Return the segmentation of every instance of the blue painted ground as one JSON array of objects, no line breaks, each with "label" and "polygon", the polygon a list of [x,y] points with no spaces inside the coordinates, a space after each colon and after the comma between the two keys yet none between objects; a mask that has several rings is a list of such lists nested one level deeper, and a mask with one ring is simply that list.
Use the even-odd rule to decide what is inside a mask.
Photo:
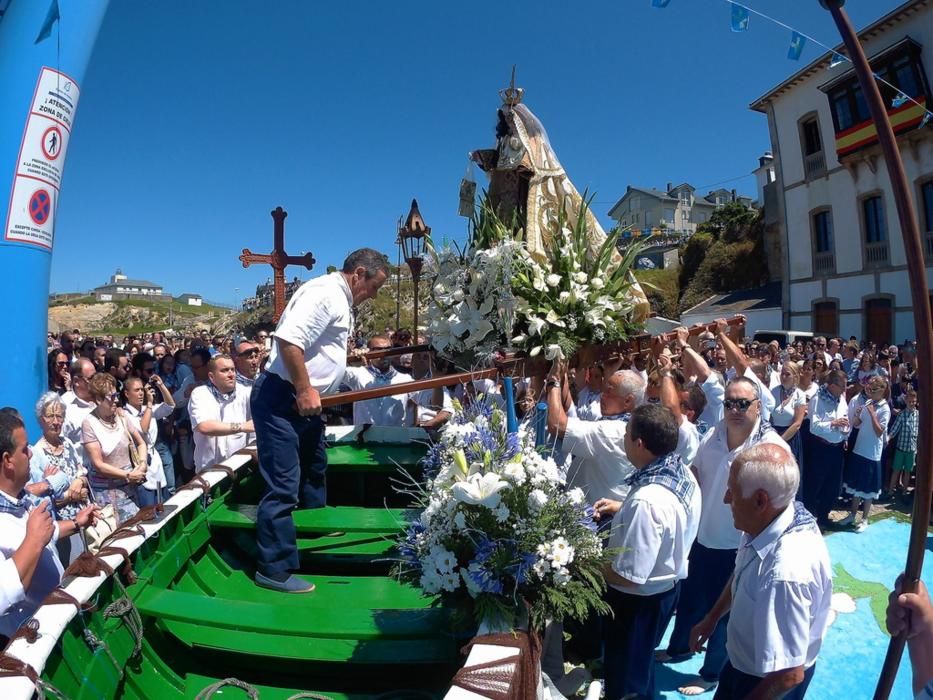
[{"label": "blue painted ground", "polygon": [[[871,698],[887,648],[889,637],[879,626],[872,613],[869,598],[858,598],[853,612],[838,612],[826,635],[813,680],[807,695],[808,700],[857,700]],[[853,578],[865,583],[880,583],[889,591],[904,565],[909,537],[909,525],[890,518],[872,523],[864,533],[840,532],[830,534],[826,540],[833,565],[841,564]],[[657,666],[657,687],[663,698],[683,698],[676,689],[697,672],[701,664],[699,656],[680,663]],[[906,651],[890,698],[912,698],[910,668]],[[928,562],[924,569],[923,578],[929,589],[933,590],[933,562]],[[933,555],[933,537],[929,537],[927,560]],[[712,696],[710,692],[698,697],[710,700]]]}]

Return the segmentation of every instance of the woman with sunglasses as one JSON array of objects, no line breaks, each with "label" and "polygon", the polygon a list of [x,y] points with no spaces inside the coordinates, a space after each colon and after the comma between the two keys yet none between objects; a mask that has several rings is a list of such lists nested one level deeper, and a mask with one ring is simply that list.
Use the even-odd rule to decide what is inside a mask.
[{"label": "woman with sunglasses", "polygon": [[69,365],[68,356],[58,348],[51,350],[48,356],[48,390],[60,395],[67,393],[71,388],[71,379],[69,371]]},{"label": "woman with sunglasses", "polygon": [[868,527],[868,518],[872,502],[880,495],[882,482],[881,463],[891,411],[886,399],[887,383],[882,377],[877,376],[870,379],[866,387],[868,397],[860,408],[856,409],[853,419],[853,426],[860,428],[846,464],[843,491],[851,497],[850,514],[844,519],[838,522],[838,526],[849,526],[855,523],[861,501],[862,519],[855,528],[857,532],[862,532]]},{"label": "woman with sunglasses", "polygon": [[[82,442],[85,448],[89,469],[89,482],[96,502],[102,506],[109,504],[113,506],[119,525],[138,513],[138,488],[146,480],[146,445],[139,432],[128,423],[118,410],[117,403],[119,396],[114,378],[110,374],[98,373],[90,379],[90,393],[96,407],[82,423]],[[141,466],[136,468],[132,466],[130,450],[135,450]]]}]

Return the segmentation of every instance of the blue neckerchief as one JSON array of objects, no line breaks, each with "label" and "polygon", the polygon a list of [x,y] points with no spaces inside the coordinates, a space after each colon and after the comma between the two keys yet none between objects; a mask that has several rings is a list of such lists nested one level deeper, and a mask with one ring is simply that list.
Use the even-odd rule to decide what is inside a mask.
[{"label": "blue neckerchief", "polygon": [[701,436],[705,435],[709,431],[712,426],[708,423],[702,420],[698,420],[695,424],[698,434]]},{"label": "blue neckerchief", "polygon": [[627,478],[625,483],[630,486],[638,487],[653,483],[661,485],[668,489],[678,498],[685,508],[689,510],[691,500],[696,486],[694,482],[687,474],[681,458],[678,454],[672,453],[663,457],[660,457],[642,469],[637,469]]},{"label": "blue neckerchief", "polygon": [[212,382],[208,381],[206,385],[211,393],[218,402],[229,402],[235,397],[235,391],[225,394],[220,391]]},{"label": "blue neckerchief", "polygon": [[625,423],[629,422],[631,415],[630,411],[623,413],[612,415],[602,415],[599,420],[604,421],[619,420]]},{"label": "blue neckerchief", "polygon": [[255,384],[255,379],[251,379],[237,371],[236,374],[236,378],[237,384],[247,387],[251,387]]},{"label": "blue neckerchief", "polygon": [[800,501],[793,501],[794,513],[794,518],[792,522],[788,527],[781,535],[779,539],[785,535],[796,531],[807,530],[812,530],[819,535],[819,530],[816,519],[804,506]]},{"label": "blue neckerchief", "polygon": [[386,384],[390,383],[392,378],[397,374],[397,370],[393,367],[390,366],[386,371],[382,371],[370,365],[365,366],[377,384]]},{"label": "blue neckerchief", "polygon": [[821,400],[824,400],[833,404],[833,407],[838,406],[839,400],[838,398],[833,396],[831,392],[828,389],[826,384],[822,384],[819,388],[818,394]]},{"label": "blue neckerchief", "polygon": [[9,513],[17,516],[21,516],[27,512],[28,506],[27,498],[28,494],[24,489],[12,502],[9,498],[0,496],[0,513]]}]

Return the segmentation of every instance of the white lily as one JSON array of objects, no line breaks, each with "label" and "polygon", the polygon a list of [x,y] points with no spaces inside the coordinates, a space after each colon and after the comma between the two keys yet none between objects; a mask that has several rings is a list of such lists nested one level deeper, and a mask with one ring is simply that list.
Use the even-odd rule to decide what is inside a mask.
[{"label": "white lily", "polygon": [[501,491],[509,487],[509,483],[501,479],[498,474],[490,472],[485,474],[472,474],[466,480],[454,484],[452,488],[452,496],[458,501],[473,505],[480,505],[492,509],[497,508],[501,501]]},{"label": "white lily", "polygon": [[529,335],[531,336],[540,335],[546,324],[544,320],[536,316],[534,316],[528,319],[529,327]]},{"label": "white lily", "polygon": [[549,344],[545,349],[545,358],[552,361],[555,360],[564,360],[564,355],[559,345],[555,344]]},{"label": "white lily", "polygon": [[551,287],[558,287],[561,281],[561,277],[554,273],[550,273],[552,274],[547,275],[546,280],[547,285]]}]

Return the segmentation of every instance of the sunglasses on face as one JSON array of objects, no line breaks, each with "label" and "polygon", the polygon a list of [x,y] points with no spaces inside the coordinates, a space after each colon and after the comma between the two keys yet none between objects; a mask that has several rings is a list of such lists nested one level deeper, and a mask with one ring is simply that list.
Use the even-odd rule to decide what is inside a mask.
[{"label": "sunglasses on face", "polygon": [[728,411],[736,410],[742,413],[746,412],[753,403],[759,399],[754,399],[738,398],[736,399],[724,399],[723,404],[724,408]]},{"label": "sunglasses on face", "polygon": [[253,349],[249,350],[239,353],[239,357],[249,358],[256,357],[259,353],[258,349]]}]

